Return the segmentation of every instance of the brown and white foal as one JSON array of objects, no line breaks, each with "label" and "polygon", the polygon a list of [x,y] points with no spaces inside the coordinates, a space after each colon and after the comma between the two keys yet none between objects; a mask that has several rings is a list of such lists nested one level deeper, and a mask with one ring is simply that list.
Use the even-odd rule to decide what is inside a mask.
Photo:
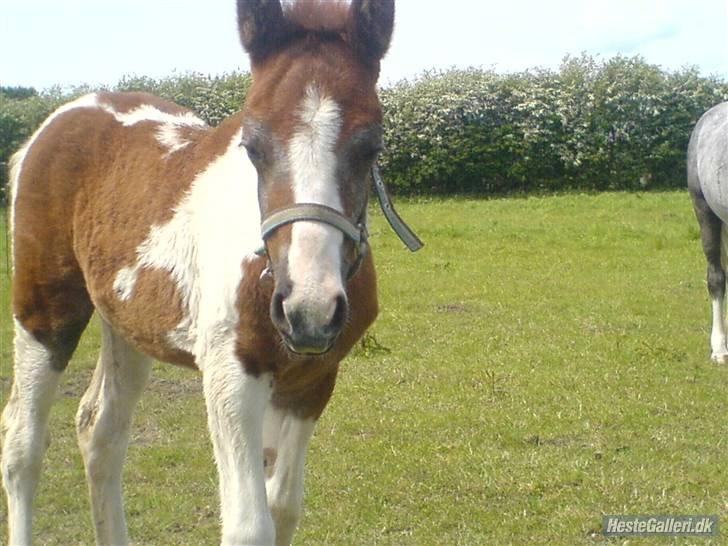
[{"label": "brown and white foal", "polygon": [[[152,358],[201,370],[209,425],[219,475],[223,544],[289,544],[301,513],[305,453],[316,422],[332,394],[339,363],[377,315],[376,282],[371,254],[355,234],[365,220],[372,165],[381,146],[381,111],[375,88],[381,60],[391,39],[394,0],[353,0],[351,5],[309,0],[281,6],[278,0],[238,0],[238,22],[242,43],[252,59],[253,82],[243,110],[213,129],[186,109],[146,94],[97,93],[83,97],[56,110],[14,157],[11,170],[15,352],[14,383],[3,417],[2,477],[8,500],[10,544],[31,543],[31,510],[47,440],[47,423],[57,384],[94,309],[102,321],[102,349],[94,375],[77,412],[77,433],[88,479],[97,543],[118,545],[128,543],[121,493],[121,476],[133,410],[147,382]],[[262,253],[261,222],[276,217],[266,231]]]}]

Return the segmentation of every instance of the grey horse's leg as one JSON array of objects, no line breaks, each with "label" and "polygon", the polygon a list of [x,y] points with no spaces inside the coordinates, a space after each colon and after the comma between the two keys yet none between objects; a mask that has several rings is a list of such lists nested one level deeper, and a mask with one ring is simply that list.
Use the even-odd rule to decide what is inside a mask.
[{"label": "grey horse's leg", "polygon": [[728,349],[726,336],[725,313],[726,276],[722,258],[721,239],[723,228],[723,221],[711,210],[702,193],[698,190],[691,188],[691,195],[696,216],[700,226],[702,244],[707,262],[707,283],[712,309],[712,327],[710,340],[711,346],[711,359],[718,363],[728,363]]}]

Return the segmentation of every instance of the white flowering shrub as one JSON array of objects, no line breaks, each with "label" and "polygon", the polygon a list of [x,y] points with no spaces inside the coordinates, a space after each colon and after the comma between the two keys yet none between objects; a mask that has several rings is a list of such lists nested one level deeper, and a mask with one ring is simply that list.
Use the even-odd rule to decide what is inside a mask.
[{"label": "white flowering shrub", "polygon": [[220,76],[211,76],[193,73],[156,80],[145,77],[124,77],[114,90],[121,91],[145,91],[159,96],[186,107],[194,111],[208,123],[214,126],[233,113],[241,109],[251,81],[250,74],[236,72]]},{"label": "white flowering shrub", "polygon": [[[494,193],[570,189],[635,189],[645,187],[684,187],[686,145],[692,128],[703,111],[728,98],[728,84],[714,77],[702,77],[694,67],[669,73],[636,57],[617,57],[602,61],[587,55],[566,58],[558,71],[536,69],[512,75],[477,69],[428,72],[411,81],[405,80],[381,90],[384,115],[386,149],[381,158],[381,167],[391,188],[396,192],[417,194]],[[147,91],[186,106],[214,125],[241,108],[252,78],[246,72],[216,76],[196,74],[177,75],[157,80],[145,77],[126,77],[113,89]],[[41,94],[32,89],[0,88],[0,183],[5,181],[4,168],[9,157],[55,107],[90,89],[83,87],[68,90],[52,89]]]},{"label": "white flowering shrub", "polygon": [[685,154],[691,128],[706,109],[728,98],[728,84],[717,79],[701,77],[694,67],[671,73],[645,62],[641,57],[617,57],[603,62],[586,55],[566,58],[558,71],[538,70],[503,75],[476,69],[429,73],[413,81],[405,81],[382,91],[387,149],[382,159],[384,173],[397,191],[413,193],[442,193],[463,192],[484,193],[576,188],[591,189],[635,189],[648,186],[675,187],[684,186]]}]

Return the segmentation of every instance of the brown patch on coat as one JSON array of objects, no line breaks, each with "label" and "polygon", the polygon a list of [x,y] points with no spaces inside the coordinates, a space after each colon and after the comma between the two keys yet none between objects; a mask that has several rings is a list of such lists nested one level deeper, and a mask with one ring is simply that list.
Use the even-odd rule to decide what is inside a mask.
[{"label": "brown patch on coat", "polygon": [[[162,159],[167,150],[155,138],[158,123],[147,120],[125,128],[109,113],[97,108],[76,108],[61,114],[39,135],[24,158],[15,201],[13,308],[15,316],[38,340],[59,355],[59,369],[65,366],[95,306],[108,321],[139,349],[158,359],[188,366],[194,365],[194,357],[170,344],[166,336],[185,316],[180,293],[166,271],[140,270],[132,299],[122,302],[113,291],[114,278],[120,269],[135,265],[137,247],[147,238],[151,226],[167,224],[194,179],[208,164],[225,151],[241,122],[241,116],[233,116],[216,130],[192,129],[184,133],[190,144],[185,153]],[[180,106],[143,93],[120,94],[101,93],[98,100],[118,112],[127,112],[144,105],[151,105],[164,112],[177,115],[190,112]]]}]

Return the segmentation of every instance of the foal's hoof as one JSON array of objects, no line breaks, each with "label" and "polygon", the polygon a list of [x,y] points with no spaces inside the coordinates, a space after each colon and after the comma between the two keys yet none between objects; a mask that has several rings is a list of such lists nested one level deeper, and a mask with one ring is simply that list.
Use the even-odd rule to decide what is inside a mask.
[{"label": "foal's hoof", "polygon": [[728,353],[714,353],[711,355],[711,359],[714,363],[721,364],[728,364]]}]

